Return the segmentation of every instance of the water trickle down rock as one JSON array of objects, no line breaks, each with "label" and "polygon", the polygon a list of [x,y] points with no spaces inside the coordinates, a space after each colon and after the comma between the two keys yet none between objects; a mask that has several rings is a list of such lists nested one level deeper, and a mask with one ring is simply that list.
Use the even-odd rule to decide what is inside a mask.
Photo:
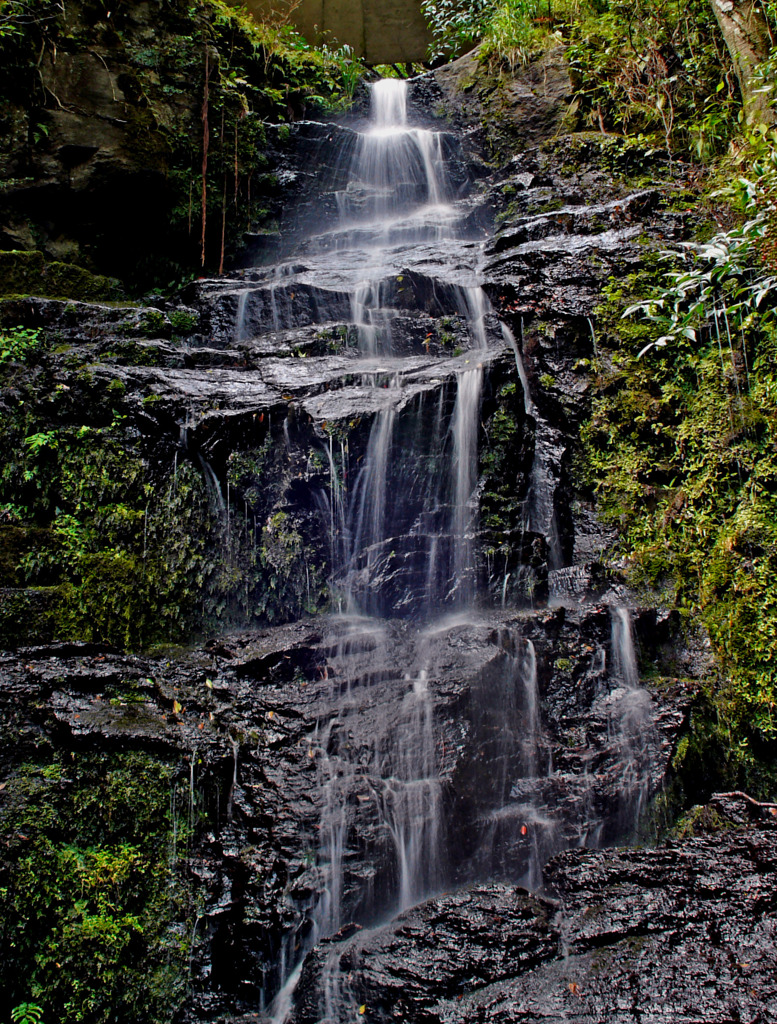
[{"label": "water trickle down rock", "polygon": [[[484,385],[497,359],[515,366],[525,415],[538,423],[532,472],[528,473],[521,532],[543,537],[551,569],[561,568],[565,558],[555,510],[558,469],[552,470],[552,429],[538,419],[516,340],[507,326],[497,324],[476,276],[478,254],[457,238],[455,203],[450,203],[439,133],[408,126],[404,83],[390,80],[373,86],[373,123],[354,145],[351,179],[336,201],[341,223],[301,246],[309,265],[288,286],[296,289],[314,266],[319,290],[334,274],[338,295],[347,293],[358,345],[349,366],[358,383],[306,402],[307,413],[331,426],[326,445],[330,487],[318,499],[329,529],[333,589],[345,616],[334,628],[322,673],[329,689],[309,746],[321,778],[317,866],[319,899],[310,936],[319,941],[353,919],[368,923],[410,906],[454,880],[516,876],[536,888],[546,858],[575,841],[598,839],[611,809],[587,771],[570,780],[555,776],[550,743],[540,722],[538,656],[532,620],[500,624],[483,662],[484,627],[474,610],[484,596],[478,537],[478,457]],[[650,722],[650,703],[630,669],[614,673],[625,692],[615,711],[605,708],[605,729],[623,775],[624,803],[606,829],[623,835],[633,824],[647,790],[642,772],[635,796],[636,733]],[[403,314],[461,317],[469,331],[464,354],[437,361],[439,378],[419,380]],[[465,651],[467,737],[463,746],[453,719],[439,713],[451,643]],[[355,411],[371,414],[371,426],[355,466],[353,447],[334,458],[331,423],[344,423]],[[320,1012],[332,1020],[347,1012],[336,961],[325,961]],[[406,626],[398,635],[373,616],[431,619],[421,634]],[[275,1005],[275,1021],[288,1013],[295,970]],[[443,258],[446,241],[460,255],[453,274]],[[320,253],[337,252],[336,269],[324,273]],[[436,625],[434,619],[448,607],[459,617]],[[470,262],[462,274],[461,251]]]}]

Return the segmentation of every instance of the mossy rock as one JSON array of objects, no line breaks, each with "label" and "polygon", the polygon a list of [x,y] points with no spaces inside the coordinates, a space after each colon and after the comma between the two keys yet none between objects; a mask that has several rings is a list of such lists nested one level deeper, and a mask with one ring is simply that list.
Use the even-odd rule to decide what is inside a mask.
[{"label": "mossy rock", "polygon": [[94,274],[76,265],[60,262],[46,263],[43,253],[36,251],[22,251],[13,250],[0,252],[0,294],[6,295],[19,294],[29,294],[43,297],[75,299],[85,301],[100,301],[120,298],[121,293],[119,282],[114,279]]},{"label": "mossy rock", "polygon": [[0,590],[0,648],[11,649],[20,644],[31,642],[49,642],[53,637],[53,624],[56,620],[62,597],[62,587],[6,588]]},{"label": "mossy rock", "polygon": [[21,559],[37,546],[41,545],[49,538],[49,531],[43,529],[23,527],[11,525],[1,525],[0,530],[0,587],[16,587],[22,585],[23,579],[19,566]]}]

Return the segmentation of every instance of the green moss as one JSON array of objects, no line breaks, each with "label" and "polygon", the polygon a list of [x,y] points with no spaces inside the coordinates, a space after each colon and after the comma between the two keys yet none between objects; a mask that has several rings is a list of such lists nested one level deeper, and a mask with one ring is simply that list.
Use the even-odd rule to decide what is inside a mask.
[{"label": "green moss", "polygon": [[190,334],[197,329],[199,322],[199,316],[196,312],[192,312],[185,310],[178,309],[171,311],[168,315],[168,319],[173,332],[180,335]]},{"label": "green moss", "polygon": [[673,835],[679,839],[691,838],[700,835],[730,831],[733,826],[724,820],[714,808],[704,805],[696,805],[682,816],[673,830]]},{"label": "green moss", "polygon": [[481,501],[481,523],[488,532],[492,545],[497,547],[508,543],[508,536],[520,507],[520,495],[516,486],[516,455],[520,450],[523,433],[523,423],[520,406],[521,396],[515,384],[511,383],[502,388],[498,397],[498,405],[487,426],[487,441],[481,455],[481,463],[484,474],[484,489]]},{"label": "green moss", "polygon": [[[267,432],[259,448],[234,450],[222,472],[224,493],[229,486],[230,508],[224,508],[211,478],[199,463],[173,451],[178,436],[159,448],[159,436],[138,429],[138,408],[119,378],[98,377],[75,361],[65,385],[56,359],[44,345],[33,368],[9,364],[0,374],[12,375],[16,398],[0,420],[0,503],[9,524],[0,528],[0,641],[6,645],[60,639],[104,641],[132,649],[191,639],[205,630],[254,621],[280,621],[316,611],[327,603],[326,560],[317,539],[306,535],[311,525],[287,511],[288,464],[285,449]],[[160,397],[150,394],[142,404],[144,417],[154,413]]]},{"label": "green moss", "polygon": [[0,830],[7,853],[0,865],[0,952],[4,965],[0,985],[0,996],[7,1007],[31,997],[43,1007],[46,1021],[132,1022],[140,1017],[151,1022],[167,1021],[183,998],[187,950],[183,936],[190,930],[191,894],[176,863],[190,835],[186,820],[187,792],[176,767],[141,753],[81,754],[75,760],[43,753],[16,770],[6,783],[0,818]]},{"label": "green moss", "polygon": [[117,298],[120,293],[118,281],[92,273],[75,265],[59,262],[47,262],[40,251],[0,251],[0,295],[28,294],[56,298],[69,298],[86,301],[97,301]]},{"label": "green moss", "polygon": [[172,325],[164,313],[155,309],[147,309],[142,314],[138,326],[142,334],[150,338],[169,337]]},{"label": "green moss", "polygon": [[777,389],[774,378],[777,331],[767,323],[752,321],[749,333],[730,352],[711,337],[677,343],[639,359],[634,354],[655,337],[653,326],[642,320],[621,318],[630,295],[651,293],[658,277],[649,264],[640,274],[610,286],[598,314],[597,335],[602,356],[591,420],[584,426],[585,474],[605,518],[621,529],[620,553],[628,559],[632,584],[661,592],[662,599],[701,617],[709,633],[723,673],[696,710],[688,743],[679,751],[675,766],[688,800],[705,799],[714,788],[742,788],[766,796],[777,786],[777,673],[777,457],[772,440],[777,433]]}]

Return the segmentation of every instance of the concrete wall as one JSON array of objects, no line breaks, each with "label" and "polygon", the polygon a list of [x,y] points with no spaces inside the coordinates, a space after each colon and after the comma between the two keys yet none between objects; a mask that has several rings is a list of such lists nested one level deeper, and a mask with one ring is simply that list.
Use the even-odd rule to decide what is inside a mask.
[{"label": "concrete wall", "polygon": [[293,0],[246,0],[245,5],[258,19],[270,11],[287,12],[292,8],[288,21],[300,30],[309,41],[334,40],[351,45],[357,56],[362,57],[369,63],[393,63],[425,60],[429,37],[420,9],[420,0],[303,0],[294,8]]}]

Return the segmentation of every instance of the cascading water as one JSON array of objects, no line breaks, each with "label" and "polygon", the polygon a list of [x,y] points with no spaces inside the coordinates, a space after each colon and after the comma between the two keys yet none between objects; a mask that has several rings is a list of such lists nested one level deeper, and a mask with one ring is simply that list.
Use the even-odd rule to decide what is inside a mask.
[{"label": "cascading water", "polygon": [[472,522],[476,515],[474,500],[477,477],[477,428],[480,396],[482,388],[482,366],[465,371],[459,375],[453,426],[455,478],[455,491],[452,535],[454,539],[454,578],[459,588],[458,604],[469,605],[474,601],[475,590],[472,578],[473,554],[471,537]]},{"label": "cascading water", "polygon": [[[475,600],[472,539],[477,472],[478,416],[483,378],[483,365],[464,365],[455,374],[455,396],[446,414],[441,391],[433,436],[428,436],[424,396],[407,412],[391,327],[399,312],[388,307],[388,298],[404,275],[389,281],[392,268],[386,257],[386,244],[401,241],[403,258],[409,259],[412,247],[439,238],[451,223],[451,208],[443,205],[448,195],[440,133],[407,126],[406,83],[391,79],[374,85],[372,124],[358,139],[348,189],[337,199],[342,218],[337,251],[362,250],[371,277],[356,284],[350,304],[362,354],[387,358],[394,375],[386,382],[380,367],[362,379],[374,386],[381,407],[374,418],[361,467],[343,505],[344,562],[335,567],[335,586],[344,591],[347,612],[397,612],[383,582],[392,572],[394,537],[417,535],[417,579],[423,582],[416,601],[425,615],[434,614],[449,598],[462,608]],[[390,835],[395,857],[394,908],[408,907],[441,883],[442,789],[438,773],[432,703],[425,667],[391,682],[406,689],[398,721],[380,722],[370,761],[379,786],[374,795],[378,816]],[[341,751],[337,769],[326,779],[321,854],[329,878],[321,929],[330,933],[341,923],[336,904],[343,889],[343,837],[347,830],[347,801],[360,783]],[[486,348],[484,320],[486,302],[482,290],[470,284],[456,288],[454,312],[463,313],[470,328],[472,349]],[[353,708],[345,705],[327,727],[343,732]],[[424,479],[420,475],[430,456],[447,451],[451,453]],[[402,491],[392,467],[399,462],[405,471]],[[356,679],[356,687],[369,687],[375,679]],[[335,491],[330,499],[333,509],[340,499]],[[334,658],[342,660],[344,651],[341,643]]]},{"label": "cascading water", "polygon": [[[401,270],[414,262],[430,243],[455,234],[455,208],[449,201],[452,190],[446,178],[442,134],[408,125],[406,82],[385,79],[372,87],[372,121],[354,148],[348,185],[337,197],[341,220],[337,230],[339,270],[351,279],[350,308],[362,357],[358,365],[364,385],[375,387],[375,404],[379,406],[354,483],[345,494],[335,482],[336,469],[330,457],[333,486],[329,501],[331,521],[339,520],[339,557],[333,561],[335,589],[343,595],[341,605],[353,612],[390,614],[404,608],[431,614],[445,602],[465,607],[475,598],[472,534],[475,527],[479,413],[484,365],[469,358],[457,359],[446,409],[441,408],[433,435],[429,436],[423,394],[415,396],[411,410],[403,377],[414,370],[414,363],[394,337],[394,326],[401,317],[402,293],[411,287]],[[469,350],[488,350],[486,319],[490,306],[483,290],[474,282],[474,269],[467,279],[445,283],[444,290],[451,312],[467,324]],[[405,588],[404,600],[388,594],[384,581],[397,574],[399,557],[416,582]],[[414,537],[412,554],[397,555],[396,537]],[[332,232],[308,240],[307,249],[328,248]],[[391,234],[401,221],[401,239]],[[399,438],[399,411],[404,413]]]},{"label": "cascading water", "polygon": [[[501,574],[494,601],[503,608],[497,632],[488,622],[486,572],[479,543],[481,418],[487,383],[497,360],[513,374],[527,421],[535,421],[535,454],[524,492],[521,530],[542,536],[551,569],[565,559],[556,521],[554,476],[519,345],[509,328],[497,321],[477,276],[480,245],[467,241],[454,187],[447,173],[445,134],[409,125],[406,83],[392,79],[372,86],[372,120],[352,146],[348,183],[337,192],[338,224],[299,243],[302,263],[291,262],[236,298],[239,338],[254,324],[277,334],[294,322],[296,284],[329,292],[358,347],[343,358],[343,384],[305,410],[320,423],[326,484],[318,494],[321,525],[327,532],[334,614],[321,651],[319,716],[307,753],[317,772],[318,835],[310,888],[319,894],[306,940],[290,942],[272,1018],[278,1024],[287,1017],[305,948],[355,920],[369,925],[416,903],[445,886],[480,878],[501,877],[537,887],[546,858],[584,836],[597,840],[601,814],[590,801],[591,775],[558,785],[543,724],[539,656],[527,621],[510,609],[509,579],[522,580],[523,567]],[[612,614],[608,728],[623,765],[621,831],[631,828],[648,792],[647,697],[639,686],[628,613],[618,608]],[[471,743],[494,769],[484,781],[476,763],[459,771],[480,781],[457,798],[472,823],[471,833],[452,845],[446,824],[452,788],[446,743],[436,715],[440,678],[454,660],[463,676],[471,675]],[[322,976],[320,1013],[328,1020],[351,1018],[336,956],[330,956]],[[470,667],[468,651],[485,639],[496,653],[485,665]],[[443,317],[455,345],[429,352]],[[589,677],[599,687],[603,666],[593,657]],[[359,414],[350,414],[349,395],[358,395]]]},{"label": "cascading water", "polygon": [[610,726],[613,739],[621,753],[622,775],[620,790],[619,824],[624,833],[637,827],[640,817],[646,806],[650,788],[651,755],[659,742],[652,724],[650,696],[639,686],[639,672],[630,613],[625,607],[616,606],[611,609],[611,649],[614,681],[619,684],[613,693],[613,703]]},{"label": "cascading water", "polygon": [[440,884],[440,845],[443,831],[442,812],[442,787],[438,776],[433,723],[433,707],[427,683],[427,671],[421,669],[415,679],[405,679],[412,685],[405,696],[397,732],[396,749],[390,751],[384,771],[388,774],[381,797],[381,815],[389,827],[395,848],[399,873],[399,909],[404,909],[416,903]]}]

